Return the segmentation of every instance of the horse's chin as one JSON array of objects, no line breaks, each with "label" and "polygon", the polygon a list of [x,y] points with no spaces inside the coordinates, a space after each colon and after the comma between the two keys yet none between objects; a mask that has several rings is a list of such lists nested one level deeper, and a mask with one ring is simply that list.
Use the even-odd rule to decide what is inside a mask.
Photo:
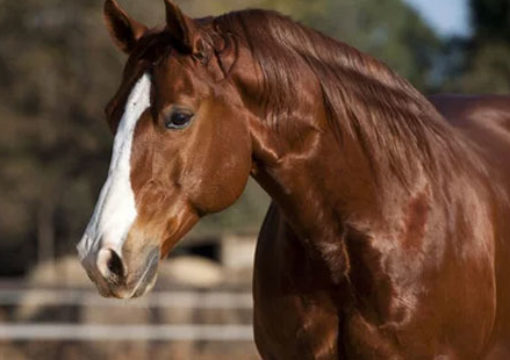
[{"label": "horse's chin", "polygon": [[135,298],[140,297],[144,295],[150,291],[154,286],[156,282],[157,278],[157,272],[158,266],[157,262],[151,269],[146,269],[150,272],[142,276],[138,283],[134,288],[131,294],[132,295],[126,298]]}]

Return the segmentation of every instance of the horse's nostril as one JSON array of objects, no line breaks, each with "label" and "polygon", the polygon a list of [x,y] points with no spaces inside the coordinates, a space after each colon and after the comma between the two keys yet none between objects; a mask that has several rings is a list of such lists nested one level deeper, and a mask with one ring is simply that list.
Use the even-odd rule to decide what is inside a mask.
[{"label": "horse's nostril", "polygon": [[98,268],[101,274],[105,279],[110,280],[118,280],[124,277],[125,274],[124,265],[121,258],[114,250],[110,249],[101,249],[98,254],[97,263]]},{"label": "horse's nostril", "polygon": [[122,277],[124,272],[123,264],[121,259],[116,253],[112,251],[112,254],[107,263],[108,270],[119,277]]}]

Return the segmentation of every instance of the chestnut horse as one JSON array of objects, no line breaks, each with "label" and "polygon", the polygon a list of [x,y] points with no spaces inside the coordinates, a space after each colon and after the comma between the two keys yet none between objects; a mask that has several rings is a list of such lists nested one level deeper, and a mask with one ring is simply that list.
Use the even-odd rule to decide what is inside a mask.
[{"label": "chestnut horse", "polygon": [[451,124],[412,86],[380,62],[352,48],[270,11],[252,10],[195,20],[185,16],[170,0],[166,0],[166,27],[152,30],[129,17],[113,0],[105,1],[106,24],[117,46],[129,55],[118,92],[106,108],[107,117],[115,137],[109,173],[90,222],[78,247],[83,265],[103,295],[127,298],[143,295],[154,285],[159,261],[202,216],[228,207],[240,196],[251,174],[273,199],[258,241],[254,278],[254,320],[256,345],[265,359],[510,359],[510,282],[505,278],[510,270],[510,160],[509,98],[475,98],[437,97],[432,100]]}]

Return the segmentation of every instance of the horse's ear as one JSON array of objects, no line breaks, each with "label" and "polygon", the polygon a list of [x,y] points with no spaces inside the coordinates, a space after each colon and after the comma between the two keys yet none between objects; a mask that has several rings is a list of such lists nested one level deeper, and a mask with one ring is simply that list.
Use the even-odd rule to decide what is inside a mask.
[{"label": "horse's ear", "polygon": [[201,41],[197,27],[193,19],[185,15],[179,8],[179,7],[170,0],[164,0],[166,9],[166,18],[167,28],[171,36],[178,41],[189,51],[193,53],[201,51],[200,46]]},{"label": "horse's ear", "polygon": [[107,28],[115,44],[123,51],[128,54],[132,51],[136,43],[143,35],[147,31],[147,27],[133,19],[121,9],[115,0],[106,0],[104,4],[104,17]]}]

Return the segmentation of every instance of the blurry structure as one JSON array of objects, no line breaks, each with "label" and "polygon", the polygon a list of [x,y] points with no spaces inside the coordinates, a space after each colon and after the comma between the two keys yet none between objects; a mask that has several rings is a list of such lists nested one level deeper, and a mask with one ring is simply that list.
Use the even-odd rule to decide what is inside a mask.
[{"label": "blurry structure", "polygon": [[0,287],[0,359],[7,359],[135,359],[220,359],[231,358],[254,359],[258,358],[253,342],[252,325],[251,269],[256,237],[252,235],[228,235],[223,237],[206,237],[190,238],[181,245],[173,258],[161,264],[158,282],[154,291],[143,298],[131,301],[123,301],[101,298],[83,270],[76,256],[68,256],[34,267],[23,282],[3,280]]}]

